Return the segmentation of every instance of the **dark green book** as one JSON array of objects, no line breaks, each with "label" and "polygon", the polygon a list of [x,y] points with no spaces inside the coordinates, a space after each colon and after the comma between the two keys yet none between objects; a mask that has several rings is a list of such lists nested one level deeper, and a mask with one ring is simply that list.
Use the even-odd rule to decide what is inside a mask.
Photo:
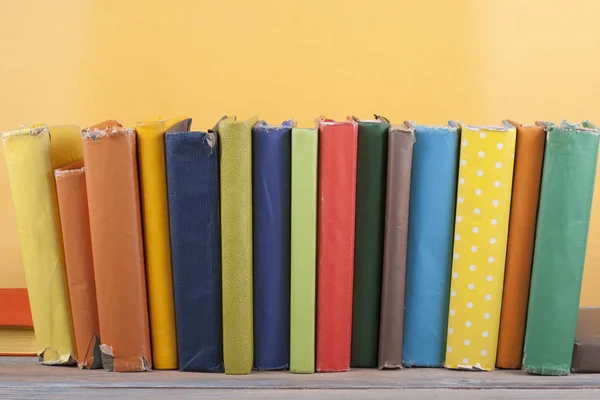
[{"label": "dark green book", "polygon": [[381,116],[374,120],[368,121],[354,119],[358,122],[357,186],[356,193],[355,248],[351,356],[351,367],[377,367],[382,266],[383,262],[383,247],[386,191],[387,149],[389,122]]},{"label": "dark green book", "polygon": [[545,150],[529,303],[524,352],[523,369],[531,374],[550,375],[567,375],[570,370],[575,335],[582,278],[598,155],[599,131],[564,122],[559,125],[548,124],[547,129],[547,142]]}]

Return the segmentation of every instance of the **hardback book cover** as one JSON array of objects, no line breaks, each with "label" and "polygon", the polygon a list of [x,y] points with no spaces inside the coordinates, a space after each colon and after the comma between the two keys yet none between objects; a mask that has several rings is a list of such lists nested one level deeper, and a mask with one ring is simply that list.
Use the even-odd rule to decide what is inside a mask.
[{"label": "hardback book cover", "polygon": [[461,125],[461,138],[452,268],[445,367],[452,369],[481,370],[489,371],[495,368],[508,232],[516,135],[515,127],[480,127]]},{"label": "hardback book cover", "polygon": [[404,367],[442,367],[445,359],[447,325],[455,209],[459,143],[460,135],[457,126],[433,126],[417,125],[415,129],[415,142],[413,147],[411,176],[406,273],[403,348],[402,357]]},{"label": "hardback book cover", "polygon": [[153,368],[158,369],[178,369],[176,330],[171,261],[171,254],[165,158],[165,132],[174,125],[179,125],[176,130],[189,131],[191,124],[191,118],[167,120],[159,119],[141,122],[136,125],[142,211],[144,244],[148,293],[149,311],[153,360]]},{"label": "hardback book cover", "polygon": [[358,124],[355,232],[353,300],[352,325],[351,367],[377,368],[380,315],[381,281],[383,262],[383,246],[385,215],[388,137],[389,120],[376,116],[374,120],[363,120],[353,117]]},{"label": "hardback book cover", "polygon": [[546,136],[545,128],[535,125],[523,125],[510,121],[505,121],[516,128],[517,136],[514,167],[512,196],[505,273],[496,365],[500,368],[511,369],[520,369],[523,355],[523,345],[528,302],[538,206]]},{"label": "hardback book cover", "polygon": [[390,126],[388,134],[388,155],[384,250],[381,298],[381,311],[378,356],[378,368],[383,369],[402,368],[403,333],[405,289],[410,190],[413,147],[415,140],[413,125],[405,123]]},{"label": "hardback book cover", "polygon": [[313,373],[315,368],[316,276],[317,242],[317,205],[318,149],[318,129],[293,128],[291,135],[291,145],[292,149],[291,162],[291,259],[290,308],[290,371],[296,373]]},{"label": "hardback book cover", "polygon": [[289,367],[290,351],[290,237],[291,177],[291,130],[295,123],[291,119],[279,125],[270,125],[261,120],[252,128],[253,174],[253,241],[254,335],[254,367],[258,370],[281,370]]},{"label": "hardback book cover", "polygon": [[352,318],[355,223],[356,181],[358,126],[354,120],[338,122],[328,119],[320,118],[318,122],[319,128],[318,210],[317,297],[316,370],[322,372],[347,371],[350,367]]},{"label": "hardback book cover", "polygon": [[577,320],[584,263],[598,155],[599,130],[563,122],[557,125],[551,124],[546,125],[547,140],[545,150],[531,281],[524,348],[523,369],[531,374],[552,375],[566,375],[570,372]]},{"label": "hardback book cover", "polygon": [[54,170],[63,240],[70,301],[72,314],[78,365],[82,368],[94,369],[102,367],[100,350],[99,325],[90,230],[86,183],[83,161],[79,161],[61,168]]},{"label": "hardback book cover", "polygon": [[219,139],[215,130],[206,132],[167,132],[165,140],[166,148],[166,164],[173,278],[179,366],[180,371],[207,372],[223,372],[222,301],[221,257],[221,239],[219,201]]},{"label": "hardback book cover", "polygon": [[50,131],[45,125],[35,127],[29,127],[5,133],[2,136],[6,164],[20,240],[21,249],[36,340],[37,354],[40,362],[44,364],[74,364],[77,357],[68,290],[55,182],[53,176],[53,169],[66,159],[71,151],[78,152],[70,147],[72,133],[78,131],[78,127],[54,127],[52,139],[56,141],[56,147],[52,150]]},{"label": "hardback book cover", "polygon": [[136,130],[123,128],[115,121],[107,121],[93,127],[82,130],[89,215],[100,330],[102,360],[104,369],[119,372],[146,371],[152,369],[152,363],[143,244],[137,159]]},{"label": "hardback book cover", "polygon": [[237,121],[234,116],[221,121],[218,126],[220,145],[220,181],[221,197],[220,201],[221,221],[222,280],[223,294],[223,344],[224,366],[226,374],[248,374],[252,370],[254,353],[253,322],[253,259],[252,176],[252,128],[257,122],[257,116],[244,121]]}]

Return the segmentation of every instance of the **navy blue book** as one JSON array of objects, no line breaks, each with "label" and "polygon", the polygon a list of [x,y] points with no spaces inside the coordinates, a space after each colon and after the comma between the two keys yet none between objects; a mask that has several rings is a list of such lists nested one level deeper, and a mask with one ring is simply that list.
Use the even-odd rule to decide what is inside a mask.
[{"label": "navy blue book", "polygon": [[254,365],[256,370],[279,370],[289,368],[290,321],[290,241],[291,197],[291,130],[294,121],[287,121],[277,126],[269,125],[260,120],[253,128],[253,246],[254,320]]},{"label": "navy blue book", "polygon": [[179,363],[181,371],[210,372],[220,372],[224,371],[222,336],[222,304],[219,197],[219,160],[218,137],[216,131],[207,132],[192,132],[167,133],[165,137],[169,212],[174,293]]}]

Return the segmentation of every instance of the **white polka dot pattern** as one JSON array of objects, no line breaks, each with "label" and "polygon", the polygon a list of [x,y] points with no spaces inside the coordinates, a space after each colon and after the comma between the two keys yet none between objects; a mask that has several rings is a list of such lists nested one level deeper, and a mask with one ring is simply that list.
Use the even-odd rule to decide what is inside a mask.
[{"label": "white polka dot pattern", "polygon": [[460,152],[459,183],[457,194],[454,252],[452,273],[447,342],[446,367],[491,370],[495,368],[496,355],[509,217],[516,132],[509,128],[478,128],[462,126],[462,144]]}]

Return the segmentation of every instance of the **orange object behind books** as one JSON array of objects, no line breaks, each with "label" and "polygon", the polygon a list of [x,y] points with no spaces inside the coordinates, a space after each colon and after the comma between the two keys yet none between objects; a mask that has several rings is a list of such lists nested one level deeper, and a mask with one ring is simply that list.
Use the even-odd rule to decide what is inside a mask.
[{"label": "orange object behind books", "polygon": [[99,350],[99,327],[95,285],[86,186],[83,162],[79,161],[54,171],[55,176],[60,215],[68,283],[78,361],[79,368],[98,368],[102,366]]},{"label": "orange object behind books", "polygon": [[537,214],[546,136],[544,128],[535,125],[523,126],[511,121],[506,121],[516,128],[517,134],[509,231],[508,236],[506,265],[496,364],[498,368],[517,369],[521,367],[525,329],[535,237]]},{"label": "orange object behind books", "polygon": [[117,371],[147,371],[152,365],[143,249],[135,130],[122,128],[118,123],[100,123],[95,128],[83,130],[85,168],[90,224],[100,329],[102,360],[105,369]]}]

